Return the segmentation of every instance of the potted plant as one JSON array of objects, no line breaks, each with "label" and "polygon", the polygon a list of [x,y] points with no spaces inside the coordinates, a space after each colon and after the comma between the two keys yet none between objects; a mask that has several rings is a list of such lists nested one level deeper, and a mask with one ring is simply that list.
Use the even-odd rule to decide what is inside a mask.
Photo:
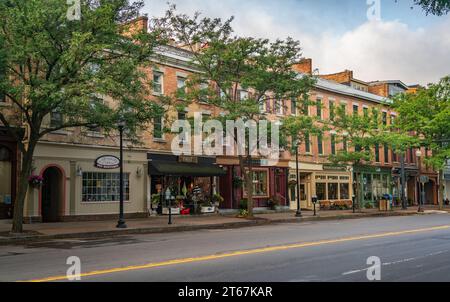
[{"label": "potted plant", "polygon": [[200,202],[200,212],[203,214],[211,213],[215,213],[215,207],[211,202],[204,200]]},{"label": "potted plant", "polygon": [[271,210],[277,210],[279,205],[280,205],[280,199],[276,196],[272,196],[268,201],[268,205]]},{"label": "potted plant", "polygon": [[224,198],[219,194],[217,193],[212,196],[212,202],[216,208],[219,208],[220,206],[224,201]]},{"label": "potted plant", "polygon": [[29,185],[35,188],[38,188],[42,186],[44,180],[42,176],[36,175],[31,175],[28,179]]}]

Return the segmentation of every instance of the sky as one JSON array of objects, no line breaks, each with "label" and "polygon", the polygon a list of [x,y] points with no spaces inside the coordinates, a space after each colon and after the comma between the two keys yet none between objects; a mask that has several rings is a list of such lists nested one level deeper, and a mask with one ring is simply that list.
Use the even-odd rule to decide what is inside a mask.
[{"label": "sky", "polygon": [[426,84],[439,81],[444,75],[450,75],[450,15],[438,17],[425,14],[420,7],[413,5],[413,0],[202,0],[145,0],[144,12],[150,17],[161,17],[168,8],[167,1],[176,5],[179,12],[191,14],[199,10],[204,16],[226,18],[234,16],[233,27],[237,35],[274,39],[290,37],[300,41],[304,57],[313,58],[313,68],[317,68],[321,74],[333,73],[345,70],[353,70],[355,78],[366,81],[385,80],[400,80],[407,84]]}]

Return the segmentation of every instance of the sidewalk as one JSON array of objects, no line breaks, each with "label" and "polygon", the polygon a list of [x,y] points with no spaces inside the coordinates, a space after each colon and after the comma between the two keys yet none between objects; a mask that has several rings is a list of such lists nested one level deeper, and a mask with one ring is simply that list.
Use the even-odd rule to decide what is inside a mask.
[{"label": "sidewalk", "polygon": [[[417,207],[411,207],[407,210],[396,209],[386,212],[381,212],[376,209],[364,210],[353,214],[351,210],[341,211],[319,211],[315,217],[312,211],[302,211],[303,218],[295,218],[295,212],[256,214],[253,219],[238,218],[233,216],[223,216],[219,215],[205,216],[173,216],[173,224],[168,226],[168,217],[152,217],[140,219],[131,219],[126,221],[128,229],[116,229],[116,220],[84,222],[40,223],[28,224],[24,225],[25,234],[13,237],[9,233],[11,226],[11,221],[0,220],[0,245],[39,239],[41,240],[71,238],[81,238],[113,236],[128,234],[142,234],[176,232],[191,231],[203,229],[220,229],[245,227],[259,225],[266,225],[276,223],[297,223],[307,221],[332,220],[371,217],[417,215]],[[426,207],[425,215],[433,213],[438,207]],[[450,208],[446,207],[446,211],[449,212]]]}]

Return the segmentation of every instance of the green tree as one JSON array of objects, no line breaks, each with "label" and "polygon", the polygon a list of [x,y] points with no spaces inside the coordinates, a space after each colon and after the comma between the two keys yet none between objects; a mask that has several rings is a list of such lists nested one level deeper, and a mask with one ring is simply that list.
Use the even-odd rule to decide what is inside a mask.
[{"label": "green tree", "polygon": [[[414,133],[419,141],[420,146],[424,147],[431,151],[431,154],[425,158],[425,162],[440,172],[440,179],[443,180],[443,169],[446,161],[450,156],[450,77],[446,76],[438,84],[430,84],[427,88],[421,89],[416,93],[412,94],[402,94],[397,96],[394,100],[393,108],[397,111],[399,117],[396,121],[396,126],[404,132],[410,132]],[[443,187],[441,183],[439,198],[439,203],[442,207],[443,197]]]},{"label": "green tree", "polygon": [[[381,145],[383,142],[379,111],[378,108],[373,107],[372,112],[368,112],[363,114],[349,114],[344,105],[335,109],[334,120],[328,121],[332,134],[336,136],[336,142],[342,143],[343,148],[333,155],[329,155],[329,160],[335,164],[343,164],[350,165],[353,171],[359,166],[371,161],[374,157],[374,148]],[[355,178],[356,182],[354,186],[354,194],[360,207],[362,200],[362,194],[361,185],[359,182],[360,174],[355,171]]]},{"label": "green tree", "polygon": [[[157,25],[164,28],[164,32],[171,33],[170,37],[192,51],[199,72],[189,79],[188,88],[190,92],[186,97],[192,100],[201,100],[219,108],[222,114],[219,118],[224,125],[226,120],[236,121],[240,119],[245,123],[267,120],[267,113],[263,108],[269,103],[300,98],[308,92],[313,82],[312,78],[306,75],[301,76],[291,68],[301,59],[301,50],[298,42],[291,39],[270,42],[269,40],[235,36],[231,24],[233,18],[224,21],[220,19],[202,18],[198,12],[192,17],[182,14],[177,14],[175,6],[171,6],[164,18],[159,19]],[[249,216],[253,215],[253,172],[252,161],[255,157],[253,148],[247,144],[245,150],[245,154],[239,154],[239,163],[247,194]],[[278,109],[283,111],[284,105],[279,102]],[[270,133],[271,128],[266,130]]]},{"label": "green tree", "polygon": [[[155,46],[159,43],[158,32],[148,33],[138,30],[124,36],[129,27],[127,22],[136,17],[143,4],[142,1],[130,3],[126,0],[97,1],[91,0],[81,0],[81,20],[68,20],[67,15],[69,7],[64,0],[9,0],[0,2],[0,18],[2,22],[0,29],[1,63],[4,74],[0,79],[0,94],[4,94],[13,103],[16,113],[12,115],[2,108],[0,114],[0,121],[17,140],[22,159],[19,177],[18,193],[14,205],[13,233],[22,232],[23,208],[28,185],[28,178],[32,172],[32,160],[37,143],[43,136],[58,130],[75,127],[101,127],[106,134],[113,131],[120,117],[126,120],[130,136],[134,133],[156,114],[161,114],[161,107],[146,98],[151,85],[146,79],[142,67],[147,64]],[[44,127],[43,121],[56,111],[64,117],[57,125]],[[22,124],[15,123],[19,118],[23,120]],[[114,106],[110,106],[110,100],[114,100]],[[26,135],[22,137],[24,127]]]},{"label": "green tree", "polygon": [[421,6],[424,11],[425,11],[427,15],[430,14],[440,16],[448,14],[450,11],[450,1],[448,0],[414,0],[414,4],[417,5]]}]

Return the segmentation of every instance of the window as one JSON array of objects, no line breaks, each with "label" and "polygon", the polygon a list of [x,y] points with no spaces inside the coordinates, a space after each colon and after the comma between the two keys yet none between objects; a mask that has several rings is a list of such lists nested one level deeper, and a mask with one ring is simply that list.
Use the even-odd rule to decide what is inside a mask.
[{"label": "window", "polygon": [[318,145],[318,151],[319,155],[323,155],[324,154],[323,151],[323,142],[322,135],[320,135],[317,137]]},{"label": "window", "polygon": [[186,78],[182,77],[177,77],[177,96],[182,99],[184,99],[186,92]]},{"label": "window", "polygon": [[365,118],[368,118],[369,114],[369,108],[368,107],[364,107],[363,110],[363,114]]},{"label": "window", "polygon": [[326,200],[326,183],[316,183],[316,196],[317,196],[319,201],[323,201]]},{"label": "window", "polygon": [[316,104],[316,113],[318,118],[321,119],[322,119],[322,101],[321,99],[317,99]]},{"label": "window", "polygon": [[253,171],[253,193],[254,197],[267,197],[268,195],[268,171],[264,170],[257,170]]},{"label": "window", "polygon": [[409,157],[410,163],[414,163],[414,150],[415,149],[411,148],[409,150]]},{"label": "window", "polygon": [[398,158],[397,154],[393,149],[391,153],[392,159],[393,162],[398,162]]},{"label": "window", "polygon": [[162,94],[163,92],[163,74],[160,72],[154,72],[153,75],[153,89],[154,93],[158,94]]},{"label": "window", "polygon": [[382,115],[382,122],[385,127],[387,124],[387,112],[383,112]]},{"label": "window", "polygon": [[155,117],[154,120],[154,126],[153,137],[156,139],[163,139],[163,117],[161,116],[159,117]]},{"label": "window", "polygon": [[339,199],[338,194],[338,183],[328,183],[328,200],[335,200]]},{"label": "window", "polygon": [[303,105],[303,114],[307,116],[309,115],[309,107],[308,102],[304,102]]},{"label": "window", "polygon": [[332,122],[334,120],[335,116],[335,111],[334,113],[335,108],[334,108],[335,106],[333,101],[329,101],[329,118]]},{"label": "window", "polygon": [[378,144],[376,144],[375,147],[375,160],[378,164],[380,161],[380,148]]},{"label": "window", "polygon": [[384,147],[384,161],[385,163],[389,163],[389,149],[388,145],[385,144]]},{"label": "window", "polygon": [[249,98],[249,95],[248,91],[243,90],[239,90],[239,98],[241,101],[246,100]]},{"label": "window", "polygon": [[307,153],[311,153],[311,145],[310,138],[309,134],[305,134],[305,152]]},{"label": "window", "polygon": [[267,104],[268,100],[267,100],[268,98],[264,96],[263,96],[260,101],[259,104],[260,112],[263,113],[267,112]]},{"label": "window", "polygon": [[56,128],[60,127],[63,123],[63,117],[61,113],[55,110],[56,111],[51,112],[50,117],[50,127],[52,128]]},{"label": "window", "polygon": [[[101,202],[120,201],[120,173],[87,172],[83,172],[82,191],[82,202]],[[129,174],[125,173],[123,176],[124,201],[129,201],[130,186],[129,183]]]},{"label": "window", "polygon": [[347,151],[348,150],[348,146],[347,137],[344,137],[343,140],[343,151]]},{"label": "window", "polygon": [[297,103],[296,99],[292,98],[291,101],[291,114],[293,115],[297,115]]},{"label": "window", "polygon": [[348,199],[350,198],[349,193],[349,183],[340,183],[340,199]]},{"label": "window", "polygon": [[354,115],[358,115],[359,111],[359,106],[356,104],[354,104],[353,107],[353,113]]},{"label": "window", "polygon": [[334,156],[336,153],[336,135],[331,135],[331,152]]},{"label": "window", "polygon": [[393,125],[394,125],[396,116],[395,115],[391,115],[390,124]]},{"label": "window", "polygon": [[278,98],[275,102],[275,108],[276,114],[281,115],[283,115],[284,109],[283,101],[279,99]]}]

